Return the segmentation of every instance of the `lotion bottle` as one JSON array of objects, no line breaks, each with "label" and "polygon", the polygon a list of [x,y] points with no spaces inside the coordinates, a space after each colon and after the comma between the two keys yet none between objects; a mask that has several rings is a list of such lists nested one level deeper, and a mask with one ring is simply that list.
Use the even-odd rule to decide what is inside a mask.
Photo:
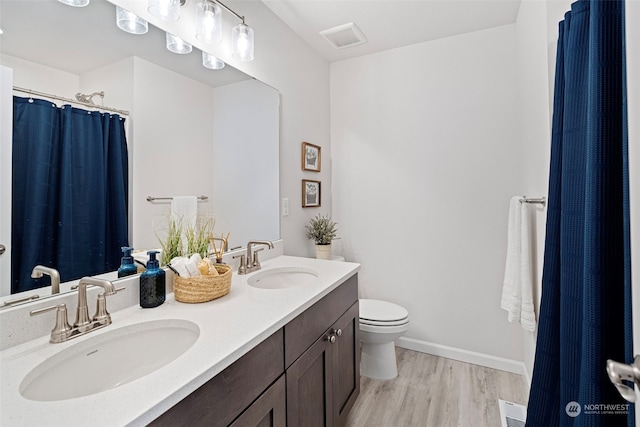
[{"label": "lotion bottle", "polygon": [[154,308],[164,303],[166,298],[166,274],[164,270],[159,267],[159,261],[155,258],[159,251],[148,251],[149,259],[147,263],[147,270],[140,275],[140,306],[143,308]]},{"label": "lotion bottle", "polygon": [[129,276],[137,273],[137,267],[134,263],[134,259],[131,255],[133,248],[129,247],[122,247],[123,256],[121,260],[121,264],[118,270],[117,275],[118,278]]}]

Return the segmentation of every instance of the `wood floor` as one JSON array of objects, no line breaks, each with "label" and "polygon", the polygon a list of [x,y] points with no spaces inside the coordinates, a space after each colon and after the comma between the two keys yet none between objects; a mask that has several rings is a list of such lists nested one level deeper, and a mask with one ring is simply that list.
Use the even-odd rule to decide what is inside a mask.
[{"label": "wood floor", "polygon": [[438,427],[501,427],[498,398],[525,405],[528,398],[525,378],[519,375],[400,348],[396,347],[399,376],[395,380],[381,381],[361,377],[361,393],[349,416],[346,427],[411,427],[415,426]]}]

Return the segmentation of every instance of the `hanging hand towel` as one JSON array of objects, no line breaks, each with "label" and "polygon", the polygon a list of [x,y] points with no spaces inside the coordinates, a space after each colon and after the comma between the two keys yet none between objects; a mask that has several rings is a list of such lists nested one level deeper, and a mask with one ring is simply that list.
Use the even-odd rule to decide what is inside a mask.
[{"label": "hanging hand towel", "polygon": [[197,214],[197,196],[175,196],[172,198],[171,209],[171,214],[172,218],[182,225],[183,229],[192,228],[195,226]]},{"label": "hanging hand towel", "polygon": [[507,310],[509,322],[519,322],[526,331],[534,331],[536,326],[533,298],[533,285],[531,263],[530,239],[528,209],[520,202],[521,196],[513,196],[510,202],[508,230],[507,256],[501,303],[501,308]]}]

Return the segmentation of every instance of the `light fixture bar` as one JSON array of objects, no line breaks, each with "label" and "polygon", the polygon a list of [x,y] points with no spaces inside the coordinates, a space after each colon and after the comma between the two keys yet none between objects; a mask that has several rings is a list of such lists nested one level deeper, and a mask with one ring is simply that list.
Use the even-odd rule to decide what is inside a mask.
[{"label": "light fixture bar", "polygon": [[211,0],[216,3],[222,7],[242,21],[242,23],[245,23],[245,17],[240,15],[218,0]]}]

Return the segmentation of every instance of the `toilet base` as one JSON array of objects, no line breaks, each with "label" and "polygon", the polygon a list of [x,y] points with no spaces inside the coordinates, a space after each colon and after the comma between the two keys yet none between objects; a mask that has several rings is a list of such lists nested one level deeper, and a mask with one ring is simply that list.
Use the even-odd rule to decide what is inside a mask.
[{"label": "toilet base", "polygon": [[373,379],[384,380],[388,380],[396,378],[398,374],[396,361],[395,344],[393,340],[382,344],[362,343],[362,347],[360,369],[360,374]]}]

